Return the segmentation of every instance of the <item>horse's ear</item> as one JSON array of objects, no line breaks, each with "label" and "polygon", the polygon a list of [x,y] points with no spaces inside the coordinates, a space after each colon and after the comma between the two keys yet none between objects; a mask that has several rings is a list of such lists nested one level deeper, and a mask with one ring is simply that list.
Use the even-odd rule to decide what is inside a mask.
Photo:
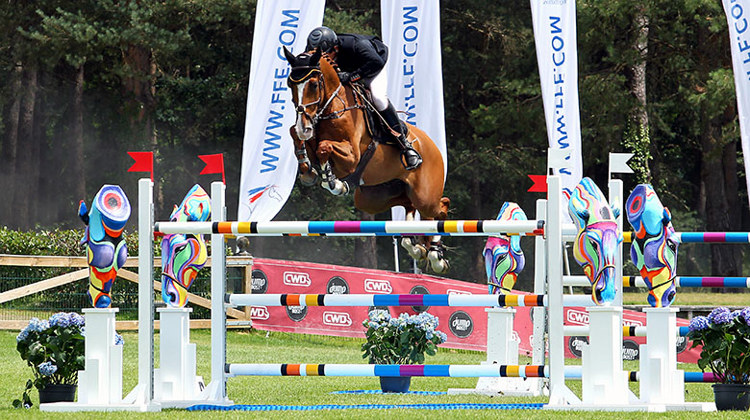
[{"label": "horse's ear", "polygon": [[283,48],[285,57],[289,64],[294,67],[296,59],[296,57],[284,46]]},{"label": "horse's ear", "polygon": [[322,54],[320,48],[316,48],[313,54],[310,58],[310,66],[314,66],[318,64]]}]

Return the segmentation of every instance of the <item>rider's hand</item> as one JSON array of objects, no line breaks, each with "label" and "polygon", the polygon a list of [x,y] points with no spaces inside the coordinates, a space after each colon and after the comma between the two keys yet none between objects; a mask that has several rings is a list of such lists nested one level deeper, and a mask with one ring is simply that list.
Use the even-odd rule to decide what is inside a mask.
[{"label": "rider's hand", "polygon": [[349,83],[351,80],[351,73],[342,71],[338,73],[339,78],[342,84],[343,83]]}]

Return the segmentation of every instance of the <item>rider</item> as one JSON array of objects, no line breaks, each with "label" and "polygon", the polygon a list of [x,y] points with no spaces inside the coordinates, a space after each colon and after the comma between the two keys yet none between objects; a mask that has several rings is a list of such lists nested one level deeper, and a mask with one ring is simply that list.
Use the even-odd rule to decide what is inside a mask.
[{"label": "rider", "polygon": [[339,77],[342,83],[361,81],[370,90],[376,110],[380,112],[387,124],[396,135],[397,142],[401,149],[404,167],[408,170],[416,169],[422,162],[422,158],[407,139],[401,123],[394,107],[390,102],[386,94],[387,84],[387,72],[383,72],[388,56],[388,48],[378,37],[356,34],[337,34],[328,27],[322,26],[312,30],[307,39],[307,51],[317,48],[326,53],[333,59],[341,70]]}]

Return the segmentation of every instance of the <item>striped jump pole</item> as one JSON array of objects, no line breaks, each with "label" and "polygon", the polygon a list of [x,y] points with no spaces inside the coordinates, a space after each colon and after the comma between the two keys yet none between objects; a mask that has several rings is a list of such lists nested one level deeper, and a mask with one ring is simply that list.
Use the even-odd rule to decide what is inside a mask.
[{"label": "striped jump pole", "polygon": [[[681,243],[738,243],[745,244],[750,243],[750,232],[675,232]],[[624,242],[631,243],[633,236],[632,230],[627,232],[623,232]]]},{"label": "striped jump pole", "polygon": [[393,236],[397,235],[424,236],[486,236],[496,234],[527,236],[544,235],[544,220],[521,221],[479,220],[407,221],[283,221],[249,222],[157,222],[154,227],[155,231],[165,234],[184,233],[265,236]]},{"label": "striped jump pole", "polygon": [[[590,335],[590,328],[586,325],[565,325],[564,330],[565,336],[586,336]],[[623,333],[623,337],[646,337],[648,329],[646,326],[622,326]],[[677,337],[686,337],[689,331],[689,327],[681,326],[683,327],[677,327]]]},{"label": "striped jump pole", "polygon": [[[721,277],[699,276],[676,276],[675,281],[676,287],[711,288],[750,288],[750,277]],[[586,287],[590,287],[591,285],[587,277],[578,275],[564,276],[564,286]],[[642,277],[638,276],[623,276],[623,287],[647,287]]]},{"label": "striped jump pole", "polygon": [[[541,365],[394,365],[372,364],[288,364],[275,363],[271,364],[230,364],[226,366],[227,377],[248,376],[283,376],[290,377],[313,376],[348,377],[484,377],[549,378],[549,366]],[[691,383],[710,383],[721,382],[713,373],[691,372],[684,372],[684,381]],[[564,373],[565,380],[580,380],[582,376],[582,366],[565,366]],[[637,371],[627,371],[629,382],[640,382],[640,373]]]},{"label": "striped jump pole", "polygon": [[506,377],[537,378],[549,376],[549,367],[541,365],[393,365],[367,364],[231,364],[227,366],[227,376],[319,376],[368,377],[376,376],[381,377]]},{"label": "striped jump pole", "polygon": [[[432,294],[397,294],[389,295],[367,294],[227,294],[224,301],[232,306],[328,306],[351,307],[388,306],[431,306],[494,307],[516,307],[525,306],[530,307],[549,306],[548,295],[474,295]],[[589,295],[565,295],[563,299],[563,306],[576,306],[580,307],[595,306]]]}]

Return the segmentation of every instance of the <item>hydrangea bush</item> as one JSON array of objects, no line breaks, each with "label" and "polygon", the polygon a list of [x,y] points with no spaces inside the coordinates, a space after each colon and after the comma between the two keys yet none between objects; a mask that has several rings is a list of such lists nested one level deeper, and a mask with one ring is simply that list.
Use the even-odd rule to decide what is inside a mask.
[{"label": "hydrangea bush", "polygon": [[[85,369],[85,318],[81,315],[74,312],[69,313],[60,312],[52,315],[46,320],[32,318],[30,322],[17,336],[17,349],[24,361],[31,367],[33,374],[33,379],[27,381],[26,388],[21,398],[13,402],[14,407],[31,407],[32,403],[29,394],[33,387],[41,390],[51,384],[77,385],[78,371]],[[121,335],[115,334],[115,345],[122,345],[124,341]]]},{"label": "hydrangea bush", "polygon": [[750,384],[750,306],[741,310],[731,311],[725,307],[717,307],[707,317],[699,316],[692,319],[690,323],[688,337],[693,341],[692,348],[702,346],[698,365],[702,371],[709,369],[718,377],[721,383],[744,384]]},{"label": "hydrangea bush", "polygon": [[438,318],[426,312],[415,315],[401,314],[397,317],[392,317],[388,311],[376,309],[370,312],[367,320],[363,321],[363,326],[367,328],[366,335],[367,341],[362,345],[363,357],[368,359],[371,364],[424,364],[425,354],[430,355],[436,354],[437,346],[447,340],[446,334],[435,329],[439,326]]}]

